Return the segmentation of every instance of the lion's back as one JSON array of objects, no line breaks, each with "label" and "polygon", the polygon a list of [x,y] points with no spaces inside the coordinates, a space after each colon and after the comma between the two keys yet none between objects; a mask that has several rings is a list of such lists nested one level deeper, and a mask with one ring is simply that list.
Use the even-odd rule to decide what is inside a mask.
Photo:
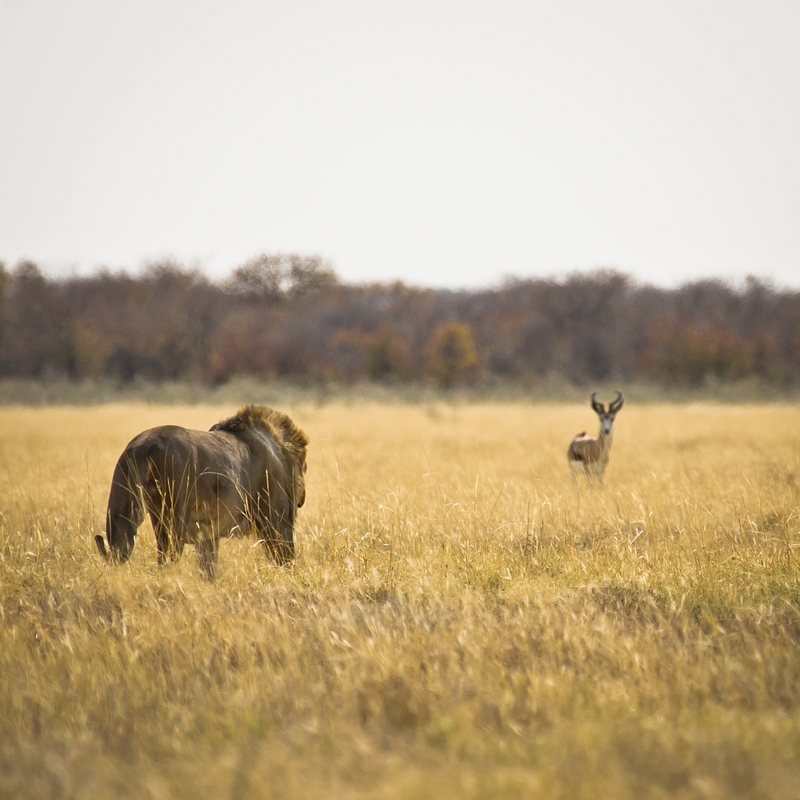
[{"label": "lion's back", "polygon": [[190,481],[194,484],[205,475],[224,476],[239,483],[243,475],[250,472],[253,455],[246,443],[237,437],[226,434],[184,428],[176,425],[163,425],[143,431],[131,440],[120,459],[136,463],[140,471],[147,465],[149,472],[157,473],[164,479],[175,481]]}]

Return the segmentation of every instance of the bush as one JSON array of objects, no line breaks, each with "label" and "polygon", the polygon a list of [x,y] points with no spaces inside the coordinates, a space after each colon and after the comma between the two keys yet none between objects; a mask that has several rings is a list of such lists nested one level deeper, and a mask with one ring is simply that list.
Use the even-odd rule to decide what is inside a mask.
[{"label": "bush", "polygon": [[466,383],[472,378],[477,361],[477,352],[471,327],[466,323],[455,321],[439,324],[434,331],[428,354],[428,372],[440,387],[447,388]]}]

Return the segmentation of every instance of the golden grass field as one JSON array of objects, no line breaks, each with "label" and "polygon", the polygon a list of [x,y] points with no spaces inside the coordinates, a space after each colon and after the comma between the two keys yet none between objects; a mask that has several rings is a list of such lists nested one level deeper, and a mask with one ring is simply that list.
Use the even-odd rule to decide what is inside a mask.
[{"label": "golden grass field", "polygon": [[146,427],[169,422],[207,429],[235,407],[122,405],[0,408],[0,797],[129,798],[787,798],[800,798],[800,407],[793,405],[626,405],[618,419],[604,488],[573,487],[564,454],[573,434],[597,426],[588,404],[341,404],[284,407],[310,436],[307,504],[298,514],[298,560],[289,568],[274,567],[246,540],[222,542],[217,582],[201,580],[191,546],[180,562],[158,569],[150,524],[143,525],[130,564],[115,568],[102,563],[92,539],[102,528],[112,468],[127,440]]}]

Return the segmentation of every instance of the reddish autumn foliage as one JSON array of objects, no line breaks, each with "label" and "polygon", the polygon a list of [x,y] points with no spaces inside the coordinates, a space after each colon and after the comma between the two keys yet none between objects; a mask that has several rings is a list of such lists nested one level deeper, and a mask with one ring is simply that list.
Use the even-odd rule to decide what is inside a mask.
[{"label": "reddish autumn foliage", "polygon": [[450,387],[481,379],[525,380],[558,374],[575,383],[644,380],[671,385],[693,385],[751,377],[786,388],[800,384],[800,294],[750,279],[741,289],[716,281],[700,281],[672,290],[637,284],[625,275],[608,270],[572,276],[563,281],[514,279],[494,288],[470,291],[425,290],[400,283],[345,285],[319,257],[263,255],[237,268],[226,281],[214,282],[200,272],[171,262],[152,264],[139,275],[102,271],[87,277],[49,278],[29,260],[9,270],[0,265],[0,377],[134,380],[187,380],[219,383],[239,375],[305,381],[430,381]]}]

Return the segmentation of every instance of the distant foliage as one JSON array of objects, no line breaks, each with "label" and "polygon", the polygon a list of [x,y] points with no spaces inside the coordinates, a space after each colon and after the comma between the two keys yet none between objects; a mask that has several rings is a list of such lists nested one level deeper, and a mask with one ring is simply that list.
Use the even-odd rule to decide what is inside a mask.
[{"label": "distant foliage", "polygon": [[754,278],[738,290],[718,281],[699,281],[672,291],[638,284],[616,271],[602,271],[572,276],[563,281],[513,279],[495,288],[472,291],[426,290],[401,283],[345,285],[320,257],[293,254],[263,254],[241,265],[224,281],[214,282],[202,273],[171,261],[154,262],[137,275],[101,271],[88,277],[50,278],[32,261],[22,261],[9,270],[0,263],[0,377],[136,380],[184,380],[218,384],[237,376],[300,381],[428,381],[444,387],[495,379],[529,382],[557,374],[576,384],[644,380],[667,385],[694,386],[749,378],[783,388],[800,385],[800,293],[776,289]]},{"label": "distant foliage", "polygon": [[304,256],[293,254],[264,255],[252,259],[236,269],[227,285],[233,292],[274,303],[309,295],[329,288],[337,283],[336,274],[317,256]]},{"label": "distant foliage", "polygon": [[438,325],[433,333],[428,359],[428,370],[439,386],[446,388],[465,383],[471,378],[477,363],[477,352],[474,342],[471,327],[463,322],[452,321]]},{"label": "distant foliage", "polygon": [[656,356],[658,366],[657,375],[665,375],[681,383],[696,386],[711,378],[722,380],[742,379],[753,370],[753,348],[744,338],[728,328],[710,327],[690,323],[672,331],[659,345]]}]

